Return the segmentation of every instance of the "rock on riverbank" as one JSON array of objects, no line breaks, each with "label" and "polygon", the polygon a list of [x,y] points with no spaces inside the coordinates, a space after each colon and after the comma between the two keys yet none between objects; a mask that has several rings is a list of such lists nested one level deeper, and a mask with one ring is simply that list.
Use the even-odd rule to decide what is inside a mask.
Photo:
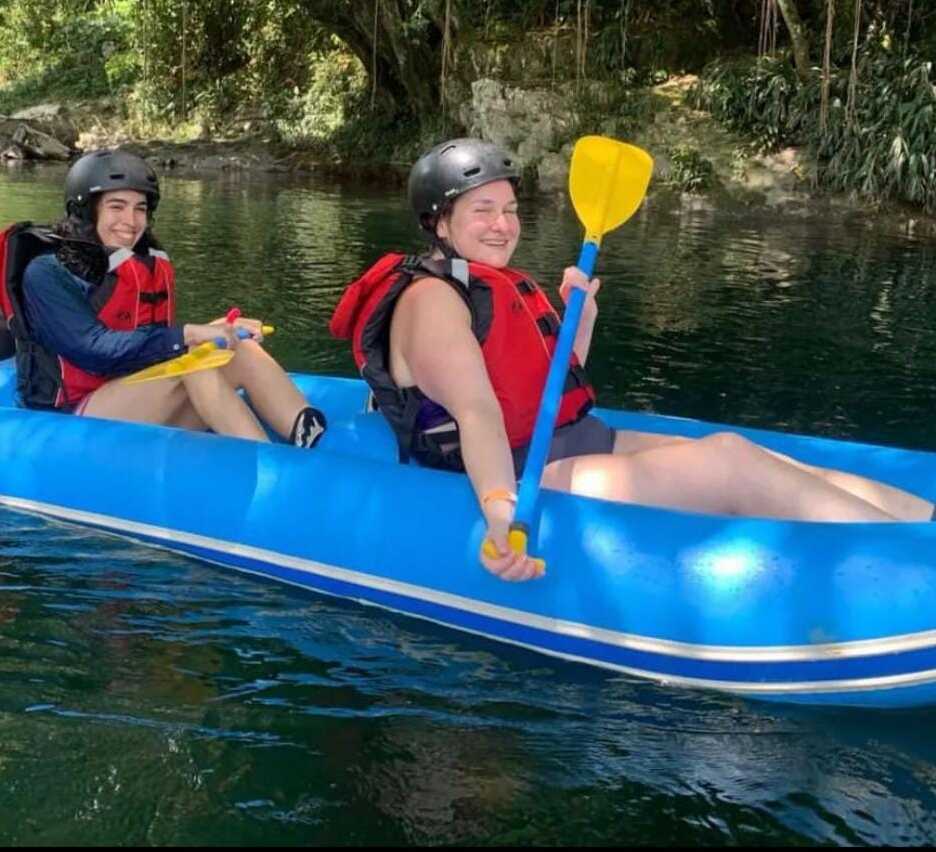
[{"label": "rock on riverbank", "polygon": [[66,108],[58,104],[43,104],[18,111],[9,116],[0,115],[0,158],[8,161],[39,160],[67,161],[73,154],[78,137],[77,129],[71,119]]}]

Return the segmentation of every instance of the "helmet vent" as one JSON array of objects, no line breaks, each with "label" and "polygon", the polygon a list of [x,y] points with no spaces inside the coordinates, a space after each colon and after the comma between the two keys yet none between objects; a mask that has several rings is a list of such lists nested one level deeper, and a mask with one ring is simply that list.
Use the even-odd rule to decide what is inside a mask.
[{"label": "helmet vent", "polygon": [[108,176],[113,180],[123,180],[126,176],[122,173],[112,173]]},{"label": "helmet vent", "polygon": [[476,166],[476,167],[470,169],[463,172],[465,177],[471,177],[480,173],[482,168]]}]

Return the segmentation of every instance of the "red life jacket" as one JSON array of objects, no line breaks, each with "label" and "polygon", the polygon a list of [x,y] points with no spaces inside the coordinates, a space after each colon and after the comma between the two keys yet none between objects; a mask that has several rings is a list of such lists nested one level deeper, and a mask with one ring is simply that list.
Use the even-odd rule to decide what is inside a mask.
[{"label": "red life jacket", "polygon": [[[69,408],[108,381],[110,377],[89,373],[61,356],[46,350],[34,339],[25,317],[22,299],[22,277],[30,261],[41,254],[53,252],[62,239],[47,229],[33,226],[29,222],[14,224],[0,234],[0,303],[6,323],[16,343],[17,385],[23,404],[35,408]],[[171,325],[174,314],[174,270],[165,252],[150,248],[147,256],[143,257],[125,248],[108,253],[108,270],[101,281],[91,290],[88,300],[101,323],[114,331],[130,331],[145,325]]]},{"label": "red life jacket", "polygon": [[[456,425],[449,414],[415,387],[399,388],[389,376],[389,346],[391,317],[401,293],[415,280],[429,276],[445,280],[464,299],[470,311],[473,334],[479,342],[491,383],[503,414],[511,449],[521,448],[530,442],[560,324],[559,317],[538,285],[526,273],[508,268],[501,269],[462,260],[434,260],[389,254],[380,259],[346,289],[330,322],[332,335],[351,340],[354,360],[373,392],[374,399],[396,433],[403,461],[411,455],[429,466],[463,470]],[[574,354],[557,417],[557,428],[585,416],[596,396]]]}]

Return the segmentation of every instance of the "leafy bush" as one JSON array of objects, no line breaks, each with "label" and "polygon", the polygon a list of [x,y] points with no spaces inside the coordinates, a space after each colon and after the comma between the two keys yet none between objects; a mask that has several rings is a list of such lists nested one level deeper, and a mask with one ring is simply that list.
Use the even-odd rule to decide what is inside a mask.
[{"label": "leafy bush", "polygon": [[930,212],[936,212],[936,94],[932,62],[915,54],[894,54],[878,46],[870,45],[861,61],[853,109],[848,111],[848,69],[838,69],[831,75],[828,123],[824,131],[820,126],[821,78],[817,72],[805,85],[796,78],[789,60],[777,59],[716,64],[709,67],[692,95],[696,105],[710,110],[714,116],[732,129],[753,137],[762,148],[774,150],[785,145],[806,145],[817,158],[819,183],[832,189],[858,193],[874,201],[895,200],[917,203]]},{"label": "leafy bush", "polygon": [[752,138],[756,146],[764,151],[775,150],[785,145],[802,144],[808,140],[818,125],[818,110],[820,95],[818,85],[803,86],[796,77],[793,65],[788,57],[780,56],[712,63],[707,67],[698,84],[690,93],[690,102],[694,107],[707,109],[718,120],[729,128]]},{"label": "leafy bush", "polygon": [[135,75],[128,67],[133,61],[129,53],[131,29],[126,18],[107,10],[85,15],[73,14],[68,2],[42,3],[37,0],[13,0],[4,9],[3,24],[0,28],[0,113],[13,111],[41,100],[93,98],[109,94]]},{"label": "leafy bush", "polygon": [[864,71],[862,83],[858,90],[853,119],[849,118],[843,105],[844,97],[841,93],[836,99],[826,134],[818,134],[814,141],[820,160],[820,180],[835,189],[856,191],[873,199],[897,199],[919,204],[929,212],[936,212],[936,91],[933,84],[933,62],[917,57],[895,57],[880,55],[871,59]]},{"label": "leafy bush", "polygon": [[694,147],[687,145],[680,145],[670,150],[671,170],[670,181],[684,192],[693,193],[700,193],[710,188],[714,181],[715,173],[713,163],[706,158]]},{"label": "leafy bush", "polygon": [[307,87],[303,92],[298,86],[286,94],[287,100],[276,124],[280,137],[289,142],[321,142],[331,137],[343,125],[351,119],[354,112],[365,104],[369,96],[366,73],[358,60],[349,52],[334,48],[327,52],[319,52],[310,57],[311,72]]}]

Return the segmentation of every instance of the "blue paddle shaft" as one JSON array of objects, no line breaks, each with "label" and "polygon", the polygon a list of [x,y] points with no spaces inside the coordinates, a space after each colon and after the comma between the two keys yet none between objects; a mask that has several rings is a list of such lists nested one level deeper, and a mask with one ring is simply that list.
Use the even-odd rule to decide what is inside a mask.
[{"label": "blue paddle shaft", "polygon": [[[525,529],[530,529],[544,467],[546,463],[575,339],[585,301],[586,293],[580,288],[572,287],[568,298],[556,346],[545,385],[537,418],[519,489],[514,524]],[[598,256],[599,245],[591,241],[584,241],[576,267],[590,279]]]}]

